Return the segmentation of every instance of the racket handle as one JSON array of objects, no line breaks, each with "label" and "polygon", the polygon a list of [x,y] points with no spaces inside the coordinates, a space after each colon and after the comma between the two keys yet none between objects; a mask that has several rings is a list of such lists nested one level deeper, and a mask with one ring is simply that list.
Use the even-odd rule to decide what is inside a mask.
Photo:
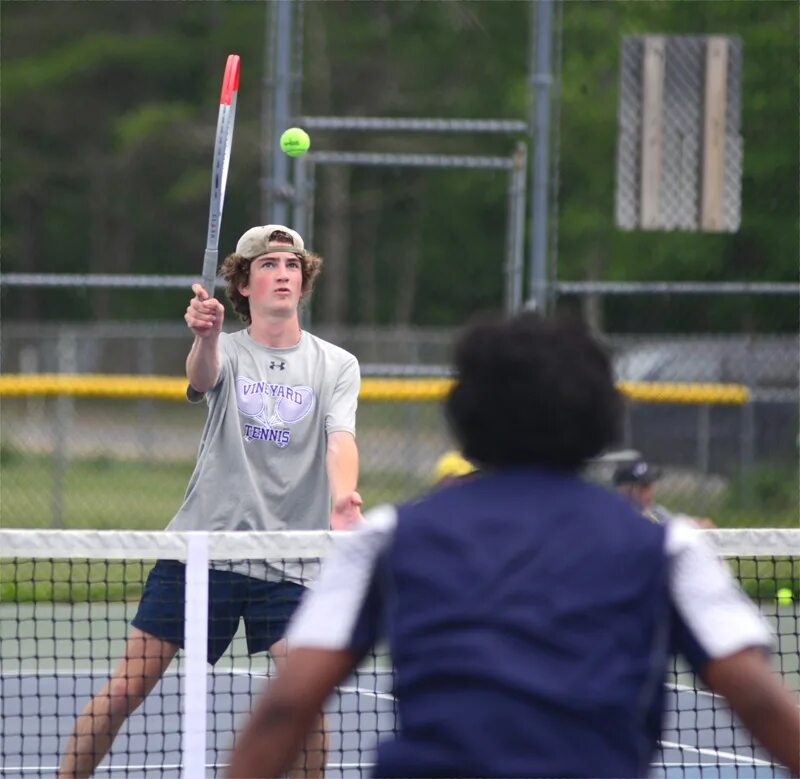
[{"label": "racket handle", "polygon": [[202,282],[203,287],[210,297],[215,297],[215,283],[217,274],[218,256],[218,250],[214,249],[206,248],[204,255]]}]

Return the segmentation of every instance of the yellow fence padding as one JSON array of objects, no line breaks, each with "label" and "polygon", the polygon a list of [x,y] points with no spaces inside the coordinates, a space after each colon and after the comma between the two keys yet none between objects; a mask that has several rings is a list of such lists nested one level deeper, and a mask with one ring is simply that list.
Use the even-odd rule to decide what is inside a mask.
[{"label": "yellow fence padding", "polygon": [[[7,374],[0,376],[0,397],[53,396],[64,395],[78,397],[185,400],[186,380],[182,377],[126,375]],[[661,383],[622,382],[617,386],[629,400],[646,403],[742,405],[750,399],[749,391],[745,386],[735,384]],[[451,379],[427,378],[365,378],[362,382],[360,400],[390,402],[422,402],[442,400],[453,383]]]}]

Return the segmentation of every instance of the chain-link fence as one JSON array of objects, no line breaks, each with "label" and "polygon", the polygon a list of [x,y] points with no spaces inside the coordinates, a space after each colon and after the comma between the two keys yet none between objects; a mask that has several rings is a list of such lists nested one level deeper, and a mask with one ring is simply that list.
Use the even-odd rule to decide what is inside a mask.
[{"label": "chain-link fence", "polygon": [[[312,129],[313,151],[297,163],[292,218],[327,263],[311,303],[311,330],[358,355],[365,376],[447,376],[454,329],[477,310],[511,308],[541,279],[521,262],[544,226],[526,219],[543,167],[548,167],[547,299],[554,309],[577,308],[612,348],[619,381],[637,383],[639,394],[628,395],[621,445],[665,468],[658,498],[671,508],[714,517],[720,525],[795,524],[797,507],[798,391],[798,95],[796,5],[744,1],[737,3],[642,3],[554,3],[551,72],[544,60],[533,4],[365,4],[344,14],[338,5],[302,4],[294,70],[296,123]],[[157,77],[162,59],[140,53],[153,78],[125,81],[137,69],[112,67],[114,89],[78,55],[40,67],[62,29],[62,44],[73,43],[71,29],[44,20],[45,38],[26,37],[2,86],[20,108],[4,131],[11,162],[3,207],[4,243],[2,373],[180,375],[190,341],[185,327],[144,322],[177,316],[187,304],[188,276],[153,276],[145,293],[139,274],[196,273],[197,234],[204,228],[211,135],[201,130],[207,98],[192,67],[173,67],[176,80]],[[203,410],[145,396],[123,399],[31,395],[1,397],[3,489],[0,522],[20,525],[163,526],[175,511],[190,473],[203,421]],[[436,401],[362,401],[357,425],[367,502],[409,496],[429,483],[433,463],[450,445]],[[260,96],[252,85],[240,105],[226,216],[228,247],[245,228],[260,222],[259,191],[275,184],[268,167],[270,144],[261,142]],[[229,4],[209,28],[214,40],[234,39],[264,21],[256,4]],[[525,104],[551,89],[549,155],[543,164]],[[251,35],[241,53],[251,75],[263,56],[263,39]],[[27,31],[45,18],[19,6],[8,18]],[[722,232],[702,218],[704,198],[722,206]],[[93,106],[90,127],[72,122],[77,95]],[[726,39],[726,68],[711,64],[709,40]],[[179,34],[173,39],[189,63],[205,48]],[[58,67],[71,75],[33,91],[28,86]],[[153,127],[140,119],[141,106],[168,106]],[[180,13],[164,6],[163,30],[182,30]],[[725,135],[721,159],[709,154],[708,137]],[[43,272],[95,274],[66,280],[42,281]],[[40,137],[41,109],[30,97],[48,104],[47,134]],[[698,390],[708,384],[744,389],[731,395]],[[642,218],[643,204],[661,219],[652,225]],[[591,475],[608,481],[611,466],[600,466]],[[703,191],[715,170],[717,189]],[[715,130],[706,119],[725,116]]]},{"label": "chain-link fence", "polygon": [[[11,526],[161,527],[168,521],[179,504],[192,468],[205,416],[204,408],[180,402],[180,391],[167,401],[145,383],[147,375],[176,376],[190,342],[184,327],[170,325],[5,326],[2,336],[6,384],[0,379],[3,483],[0,523]],[[640,452],[667,471],[659,488],[660,498],[673,509],[715,518],[718,524],[771,525],[795,523],[796,491],[798,340],[794,337],[720,337],[608,336],[618,378],[627,395],[621,448]],[[406,498],[429,486],[437,459],[452,446],[440,411],[441,377],[446,376],[453,330],[340,329],[328,331],[319,332],[360,356],[364,376],[394,376],[397,383],[378,396],[367,391],[359,406],[358,437],[362,463],[362,490],[368,503]],[[39,389],[10,389],[14,375],[62,373],[85,375],[91,387],[83,396],[36,394]],[[141,374],[134,397],[91,385],[96,374]],[[404,377],[430,383],[426,400],[412,400],[403,388]],[[591,477],[610,483],[611,466],[591,468]]]}]

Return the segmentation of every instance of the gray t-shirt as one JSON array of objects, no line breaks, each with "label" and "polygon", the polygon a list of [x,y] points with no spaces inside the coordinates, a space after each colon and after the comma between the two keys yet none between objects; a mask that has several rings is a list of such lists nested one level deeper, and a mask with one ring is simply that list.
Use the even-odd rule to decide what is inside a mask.
[{"label": "gray t-shirt", "polygon": [[180,509],[168,526],[168,530],[325,530],[329,529],[330,493],[325,463],[327,435],[342,430],[355,434],[355,418],[360,382],[359,364],[353,354],[303,331],[296,346],[280,349],[265,347],[252,339],[246,329],[232,334],[221,333],[219,341],[220,376],[215,386],[203,395],[190,387],[186,393],[191,401],[207,399],[208,415],[199,448],[197,462]]}]

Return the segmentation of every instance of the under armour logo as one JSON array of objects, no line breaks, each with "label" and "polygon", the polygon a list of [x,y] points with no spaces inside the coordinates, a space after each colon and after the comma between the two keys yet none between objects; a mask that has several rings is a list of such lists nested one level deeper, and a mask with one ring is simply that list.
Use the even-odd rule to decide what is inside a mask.
[{"label": "under armour logo", "polygon": [[269,369],[280,369],[281,371],[285,370],[286,364],[284,361],[277,362],[272,360],[269,365]]}]

